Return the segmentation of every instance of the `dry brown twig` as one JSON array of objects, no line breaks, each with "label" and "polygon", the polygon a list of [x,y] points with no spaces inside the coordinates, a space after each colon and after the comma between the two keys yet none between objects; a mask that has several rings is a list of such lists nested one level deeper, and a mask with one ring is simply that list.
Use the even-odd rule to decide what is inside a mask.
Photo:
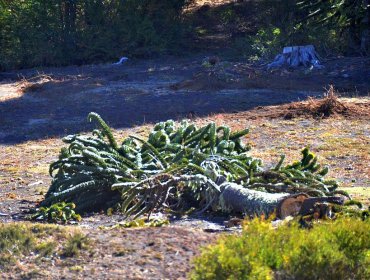
[{"label": "dry brown twig", "polygon": [[38,74],[38,75],[28,78],[22,77],[20,81],[17,83],[17,87],[18,87],[20,92],[23,93],[31,91],[35,91],[40,88],[46,83],[54,80],[51,76],[44,74]]}]

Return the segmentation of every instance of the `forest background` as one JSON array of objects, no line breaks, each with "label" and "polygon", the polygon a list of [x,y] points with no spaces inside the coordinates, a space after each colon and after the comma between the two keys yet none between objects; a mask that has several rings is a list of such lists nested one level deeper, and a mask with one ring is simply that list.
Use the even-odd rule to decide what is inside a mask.
[{"label": "forest background", "polygon": [[369,0],[330,0],[326,1],[262,0],[224,1],[223,5],[204,5],[196,10],[193,0],[9,0],[0,0],[0,70],[5,70],[44,66],[78,65],[113,61],[123,56],[136,57],[151,57],[163,54],[184,54],[206,49],[217,44],[216,36],[212,39],[212,34],[223,33],[223,42],[218,45],[228,47],[233,55],[251,60],[270,57],[278,53],[283,46],[292,45],[314,44],[323,55],[369,55]]}]

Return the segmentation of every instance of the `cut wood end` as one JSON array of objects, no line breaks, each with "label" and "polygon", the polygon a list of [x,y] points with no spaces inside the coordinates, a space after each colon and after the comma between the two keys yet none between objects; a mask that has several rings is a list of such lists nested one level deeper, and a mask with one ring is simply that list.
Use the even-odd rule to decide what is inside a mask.
[{"label": "cut wood end", "polygon": [[300,194],[296,194],[288,197],[282,200],[279,204],[277,208],[277,217],[281,219],[284,219],[289,216],[297,216],[300,211],[301,208],[304,201],[310,197],[306,194],[302,193]]}]

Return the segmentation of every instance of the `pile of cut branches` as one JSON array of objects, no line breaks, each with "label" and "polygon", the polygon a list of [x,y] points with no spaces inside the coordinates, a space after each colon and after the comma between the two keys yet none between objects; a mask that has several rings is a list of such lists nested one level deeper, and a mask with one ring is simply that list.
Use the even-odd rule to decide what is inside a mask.
[{"label": "pile of cut branches", "polygon": [[111,130],[97,113],[89,113],[88,120],[97,122],[99,129],[94,130],[91,136],[74,135],[68,136],[62,140],[70,146],[62,149],[58,160],[50,165],[50,175],[54,178],[41,206],[48,206],[60,202],[74,202],[77,212],[93,211],[114,206],[127,216],[133,215],[138,216],[165,208],[176,211],[184,210],[194,207],[201,211],[211,208],[215,210],[239,210],[231,205],[225,190],[239,191],[242,187],[242,192],[252,196],[255,201],[264,203],[265,198],[269,207],[246,209],[242,207],[245,213],[258,214],[269,212],[284,198],[291,198],[301,194],[305,196],[324,197],[336,194],[348,195],[337,190],[338,185],[335,181],[323,179],[329,169],[317,163],[317,157],[306,148],[302,152],[302,159],[289,165],[284,165],[284,155],[275,167],[269,170],[262,170],[262,161],[248,155],[249,147],[243,144],[242,139],[249,131],[248,129],[234,132],[227,126],[217,126],[212,122],[200,128],[185,120],[178,124],[171,120],[156,124],[146,140],[130,135],[119,144],[113,136]]},{"label": "pile of cut branches", "polygon": [[351,113],[355,115],[357,110],[359,114],[363,114],[360,109],[352,106],[341,101],[332,84],[329,88],[325,93],[323,98],[310,98],[305,102],[300,102],[292,103],[289,107],[290,112],[284,117],[289,118],[294,117],[294,115],[298,116],[302,115],[311,116],[315,118],[326,118],[337,115],[347,115]]}]

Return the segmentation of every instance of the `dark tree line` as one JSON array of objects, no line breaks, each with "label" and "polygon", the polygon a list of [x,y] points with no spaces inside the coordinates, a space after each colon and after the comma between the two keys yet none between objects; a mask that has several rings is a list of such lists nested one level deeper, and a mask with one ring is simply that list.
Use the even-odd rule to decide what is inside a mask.
[{"label": "dark tree line", "polygon": [[0,0],[0,69],[23,67],[29,67],[37,65],[62,65],[74,63],[78,64],[103,61],[114,59],[128,53],[140,56],[144,56],[161,52],[176,46],[183,31],[181,16],[188,0],[163,0],[159,1],[141,0],[36,0]]},{"label": "dark tree line", "polygon": [[[185,13],[184,9],[195,0],[23,0],[0,0],[0,70],[47,65],[64,65],[111,61],[123,56],[138,56],[144,57],[162,53],[176,53],[196,45],[197,41],[192,39],[197,37],[195,20],[191,20],[191,15]],[[232,24],[236,22],[240,25],[255,26],[255,31],[250,31],[246,39],[234,38],[229,39],[241,42],[238,47],[241,51],[249,49],[257,55],[270,54],[285,45],[309,43],[326,45],[326,49],[346,53],[369,54],[369,0],[254,0],[252,1],[241,1],[232,5],[225,5],[224,9],[209,16],[219,16],[221,25],[230,25],[232,33],[239,34]],[[252,20],[248,12],[251,5],[258,5],[257,14]],[[237,14],[233,6],[242,5]],[[253,24],[242,24],[255,20]]]}]

